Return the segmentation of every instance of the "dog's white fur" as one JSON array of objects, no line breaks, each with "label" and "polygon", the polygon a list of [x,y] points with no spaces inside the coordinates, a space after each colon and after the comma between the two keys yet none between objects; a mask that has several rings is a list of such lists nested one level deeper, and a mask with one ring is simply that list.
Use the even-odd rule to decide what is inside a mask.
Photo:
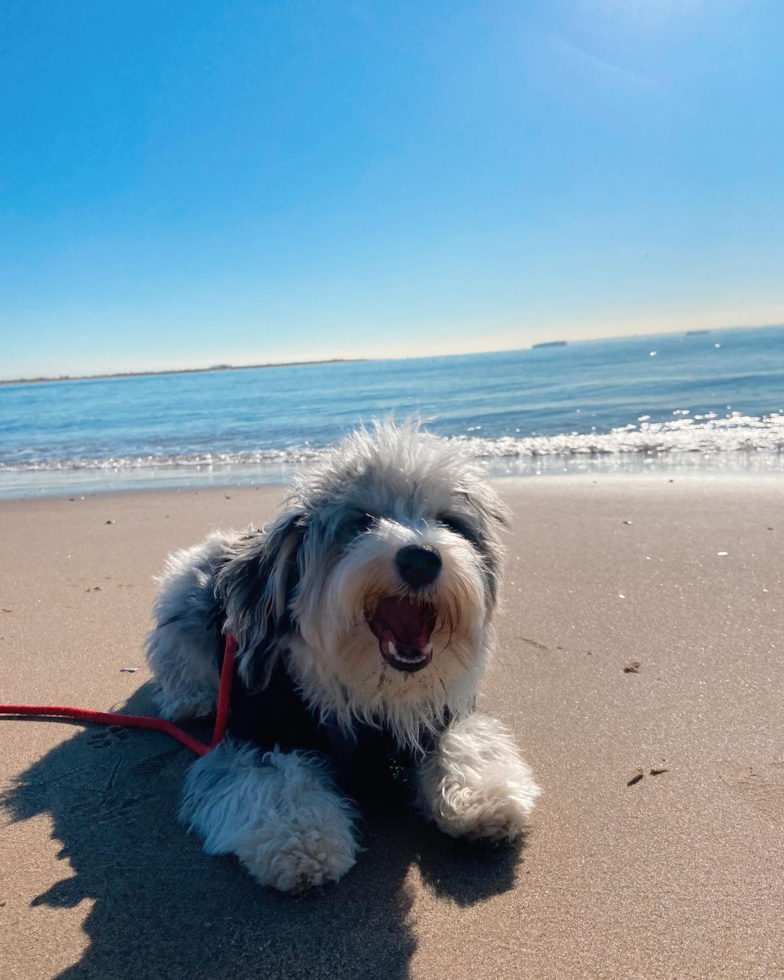
[{"label": "dog's white fur", "polygon": [[[215,709],[218,681],[215,654],[225,630],[238,638],[240,676],[249,681],[263,648],[267,672],[281,654],[306,703],[320,717],[349,731],[357,721],[386,729],[398,744],[418,754],[417,804],[446,834],[511,840],[522,832],[540,790],[501,723],[472,712],[478,685],[489,663],[494,638],[491,617],[496,601],[500,556],[497,528],[506,520],[503,505],[456,445],[423,433],[416,424],[382,424],[353,434],[329,455],[324,465],[297,481],[287,509],[265,532],[213,534],[203,544],[169,557],[154,612],[157,625],[147,640],[148,660],[158,682],[161,713],[171,719],[205,716]],[[354,807],[336,790],[324,761],[307,752],[263,751],[230,739],[191,767],[180,817],[203,836],[208,854],[235,853],[258,880],[288,892],[339,879],[354,864],[357,851]],[[407,595],[394,561],[399,549],[412,543],[437,549],[443,563],[436,581],[417,593],[437,611],[432,662],[417,673],[399,672],[385,662],[367,622],[375,603],[387,596]],[[352,519],[373,514],[373,525],[352,530]],[[428,732],[432,746],[425,752],[421,741]]]},{"label": "dog's white fur", "polygon": [[526,819],[540,793],[530,769],[522,760],[510,734],[500,722],[487,716],[475,714],[452,723],[440,736],[435,751],[427,755],[419,769],[417,804],[444,832],[453,837],[486,838],[492,840],[514,839],[524,828]]},{"label": "dog's white fur", "polygon": [[218,532],[211,535],[200,545],[174,553],[166,559],[164,574],[158,578],[159,593],[152,608],[157,627],[148,634],[146,643],[147,659],[158,685],[157,699],[163,718],[179,722],[212,714],[217,704],[219,677],[216,671],[215,652],[221,641],[221,623],[211,623],[214,604],[214,579],[220,560],[239,534]]},{"label": "dog's white fur", "polygon": [[[348,727],[355,717],[368,722],[378,721],[392,730],[399,742],[417,746],[422,726],[432,727],[443,719],[447,711],[459,717],[471,710],[477,686],[488,664],[493,627],[485,620],[481,562],[467,541],[441,528],[416,527],[381,518],[374,534],[363,534],[320,590],[305,583],[294,606],[302,637],[291,645],[292,664],[307,700],[325,717],[335,717]],[[435,631],[433,661],[427,669],[414,674],[400,673],[379,661],[376,639],[368,634],[364,612],[368,595],[393,595],[400,589],[393,566],[396,552],[410,543],[437,547],[444,563],[438,581],[439,597],[451,627]]]},{"label": "dog's white fur", "polygon": [[205,852],[215,855],[234,853],[258,881],[292,893],[338,879],[355,864],[357,849],[354,828],[356,816],[350,803],[336,793],[323,762],[300,750],[285,754],[277,750],[262,754],[258,749],[228,739],[193,765],[187,777],[180,819],[203,836]]}]

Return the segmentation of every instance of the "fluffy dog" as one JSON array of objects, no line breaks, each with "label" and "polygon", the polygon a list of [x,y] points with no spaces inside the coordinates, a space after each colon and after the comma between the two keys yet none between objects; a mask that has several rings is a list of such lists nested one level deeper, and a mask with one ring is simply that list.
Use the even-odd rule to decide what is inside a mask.
[{"label": "fluffy dog", "polygon": [[180,814],[183,822],[202,836],[207,854],[234,853],[258,881],[291,893],[340,878],[354,865],[357,853],[356,808],[348,794],[394,763],[412,772],[417,806],[448,835],[499,840],[518,837],[540,791],[503,725],[474,711],[477,687],[488,666],[494,642],[491,618],[497,602],[501,553],[498,532],[508,519],[502,503],[458,445],[434,437],[412,422],[397,426],[388,422],[349,435],[314,471],[296,481],[286,509],[270,527],[245,533],[215,533],[199,546],[170,556],[153,613],[157,624],[147,638],[148,660],[158,682],[161,714],[175,720],[206,716],[216,709],[223,633],[232,632],[239,645],[228,738],[189,770]]}]

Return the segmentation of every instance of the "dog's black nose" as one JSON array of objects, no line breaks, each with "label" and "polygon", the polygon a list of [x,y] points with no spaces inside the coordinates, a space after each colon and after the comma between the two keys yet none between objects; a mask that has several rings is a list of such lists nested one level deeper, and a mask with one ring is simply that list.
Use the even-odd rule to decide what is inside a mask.
[{"label": "dog's black nose", "polygon": [[442,566],[442,561],[440,555],[436,549],[430,546],[410,545],[399,550],[396,559],[399,574],[405,583],[413,587],[422,587],[430,584],[437,578]]}]

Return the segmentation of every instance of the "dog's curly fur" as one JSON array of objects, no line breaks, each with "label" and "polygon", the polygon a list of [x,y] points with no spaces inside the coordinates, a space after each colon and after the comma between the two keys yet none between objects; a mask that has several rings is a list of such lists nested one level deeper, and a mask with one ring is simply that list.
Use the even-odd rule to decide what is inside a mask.
[{"label": "dog's curly fur", "polygon": [[[222,633],[232,632],[238,641],[239,702],[233,704],[229,739],[191,767],[180,817],[203,836],[208,854],[235,853],[258,880],[287,892],[339,879],[357,858],[356,811],[338,784],[361,754],[357,748],[377,740],[414,762],[417,806],[448,835],[501,839],[520,835],[540,790],[501,723],[473,712],[477,688],[489,662],[494,640],[491,618],[497,602],[501,560],[499,531],[507,522],[506,509],[458,444],[439,439],[412,423],[384,423],[354,432],[295,484],[282,514],[266,530],[213,534],[201,545],[169,557],[154,611],[156,625],[147,638],[148,660],[158,682],[162,715],[175,720],[210,715],[216,706]],[[411,578],[399,556],[413,548],[414,561],[427,560],[429,570]],[[409,625],[394,622],[395,610]]]}]

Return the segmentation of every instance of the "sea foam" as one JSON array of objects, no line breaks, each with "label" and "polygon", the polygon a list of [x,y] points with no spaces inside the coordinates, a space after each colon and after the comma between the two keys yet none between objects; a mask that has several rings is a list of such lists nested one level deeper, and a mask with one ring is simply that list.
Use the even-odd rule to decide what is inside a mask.
[{"label": "sea foam", "polygon": [[[697,415],[690,417],[681,416],[664,422],[640,422],[613,429],[605,433],[593,431],[588,433],[572,432],[553,435],[487,438],[473,435],[459,435],[446,437],[463,444],[480,460],[523,460],[541,457],[609,456],[619,454],[642,454],[652,457],[668,457],[686,453],[707,455],[743,452],[773,454],[784,453],[784,414],[778,413],[757,417],[733,413],[723,418]],[[0,472],[35,472],[167,470],[178,468],[194,470],[212,470],[268,467],[272,469],[316,462],[328,448],[307,445],[279,449],[163,455],[115,456],[105,458],[37,459],[28,454],[0,463]]]}]

